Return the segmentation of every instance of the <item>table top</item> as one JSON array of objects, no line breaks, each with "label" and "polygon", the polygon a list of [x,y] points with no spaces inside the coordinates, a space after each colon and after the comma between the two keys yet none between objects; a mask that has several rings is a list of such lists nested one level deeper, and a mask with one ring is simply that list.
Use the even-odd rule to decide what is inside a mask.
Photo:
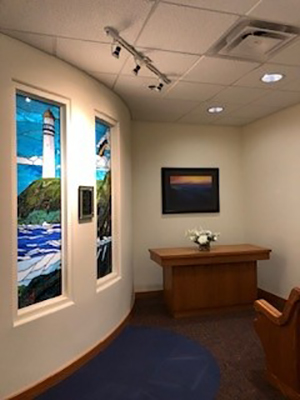
[{"label": "table top", "polygon": [[239,244],[235,245],[212,245],[210,251],[200,251],[197,245],[190,247],[159,248],[153,249],[149,249],[151,259],[162,266],[177,265],[188,265],[195,264],[231,262],[248,261],[252,261],[269,259],[270,255],[271,249],[266,248],[250,244]]}]

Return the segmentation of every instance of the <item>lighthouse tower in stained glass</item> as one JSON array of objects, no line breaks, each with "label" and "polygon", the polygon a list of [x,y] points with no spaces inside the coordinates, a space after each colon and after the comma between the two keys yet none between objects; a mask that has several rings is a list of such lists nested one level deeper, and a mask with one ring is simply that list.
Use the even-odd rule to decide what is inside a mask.
[{"label": "lighthouse tower in stained glass", "polygon": [[42,173],[43,178],[55,178],[55,143],[54,139],[55,131],[55,118],[51,111],[48,108],[43,115],[43,175]]}]

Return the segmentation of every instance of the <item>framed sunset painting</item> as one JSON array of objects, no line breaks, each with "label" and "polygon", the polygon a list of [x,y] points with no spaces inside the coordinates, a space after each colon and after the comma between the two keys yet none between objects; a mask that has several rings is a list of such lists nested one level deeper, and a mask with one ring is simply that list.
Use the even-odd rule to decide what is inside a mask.
[{"label": "framed sunset painting", "polygon": [[163,214],[180,213],[214,213],[219,212],[219,168],[162,168],[161,174],[162,182],[162,210]]}]

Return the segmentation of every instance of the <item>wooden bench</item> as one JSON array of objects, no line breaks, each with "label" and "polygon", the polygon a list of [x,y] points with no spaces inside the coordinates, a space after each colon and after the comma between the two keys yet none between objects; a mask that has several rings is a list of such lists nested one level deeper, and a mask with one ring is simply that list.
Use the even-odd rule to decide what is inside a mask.
[{"label": "wooden bench", "polygon": [[280,312],[265,300],[258,300],[253,304],[257,314],[254,324],[255,329],[260,339],[265,354],[267,379],[271,384],[277,388],[288,398],[294,400],[300,400],[300,288],[297,287],[292,290],[283,310],[283,312]]}]

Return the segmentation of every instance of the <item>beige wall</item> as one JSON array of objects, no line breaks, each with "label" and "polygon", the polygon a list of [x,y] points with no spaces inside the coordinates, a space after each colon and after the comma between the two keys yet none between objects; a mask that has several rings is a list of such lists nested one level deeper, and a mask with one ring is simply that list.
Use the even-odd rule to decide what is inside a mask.
[{"label": "beige wall", "polygon": [[[148,248],[191,245],[184,235],[187,228],[199,226],[221,232],[220,243],[236,243],[247,242],[272,248],[271,260],[258,263],[258,287],[283,297],[287,297],[292,287],[299,284],[300,278],[299,262],[300,258],[300,210],[299,206],[300,190],[299,180],[300,162],[299,152],[300,144],[299,128],[300,124],[300,106],[294,106],[243,128],[211,127],[133,122],[133,199],[134,255],[135,290],[142,291],[161,289],[162,283],[162,271],[156,264],[149,260]],[[160,173],[161,167],[201,167],[199,166],[220,167],[220,214],[193,214],[161,215],[161,184]]]},{"label": "beige wall", "polygon": [[250,125],[243,129],[244,200],[245,204],[245,227],[247,240],[253,242],[270,247],[272,252],[270,261],[261,263],[259,270],[259,287],[283,297],[287,297],[292,287],[300,284],[300,163],[300,136],[299,132],[300,122],[300,106],[297,105]]},{"label": "beige wall", "polygon": [[[108,336],[123,320],[129,314],[132,299],[131,194],[130,116],[126,107],[118,97],[105,87],[81,72],[57,59],[0,34],[0,171],[1,203],[0,214],[0,399],[34,384],[71,362]],[[20,320],[16,313],[16,296],[14,280],[16,273],[16,187],[15,154],[15,81],[31,86],[34,90],[43,91],[50,96],[57,96],[68,104],[67,125],[67,186],[66,197],[68,213],[68,267],[69,274],[67,298],[65,302],[57,304],[50,304],[47,309],[39,309]],[[119,243],[115,263],[120,275],[100,286],[96,286],[95,245],[96,228],[94,219],[93,223],[79,224],[77,218],[77,189],[79,185],[94,185],[94,161],[91,155],[94,151],[94,126],[95,110],[111,117],[117,124],[113,134],[117,136],[113,139],[120,150],[115,158],[114,181],[116,188],[114,203],[117,210],[118,231],[114,231]]]},{"label": "beige wall", "polygon": [[[201,226],[206,229],[221,232],[220,243],[244,243],[242,175],[241,137],[239,128],[148,123],[144,122],[134,122],[133,127],[133,233],[135,290],[140,291],[154,290],[162,288],[162,269],[149,259],[148,249],[158,247],[185,246],[193,245],[185,236],[185,230]],[[163,215],[161,207],[161,167],[218,167],[220,171],[220,213],[202,214],[185,214]]]}]

